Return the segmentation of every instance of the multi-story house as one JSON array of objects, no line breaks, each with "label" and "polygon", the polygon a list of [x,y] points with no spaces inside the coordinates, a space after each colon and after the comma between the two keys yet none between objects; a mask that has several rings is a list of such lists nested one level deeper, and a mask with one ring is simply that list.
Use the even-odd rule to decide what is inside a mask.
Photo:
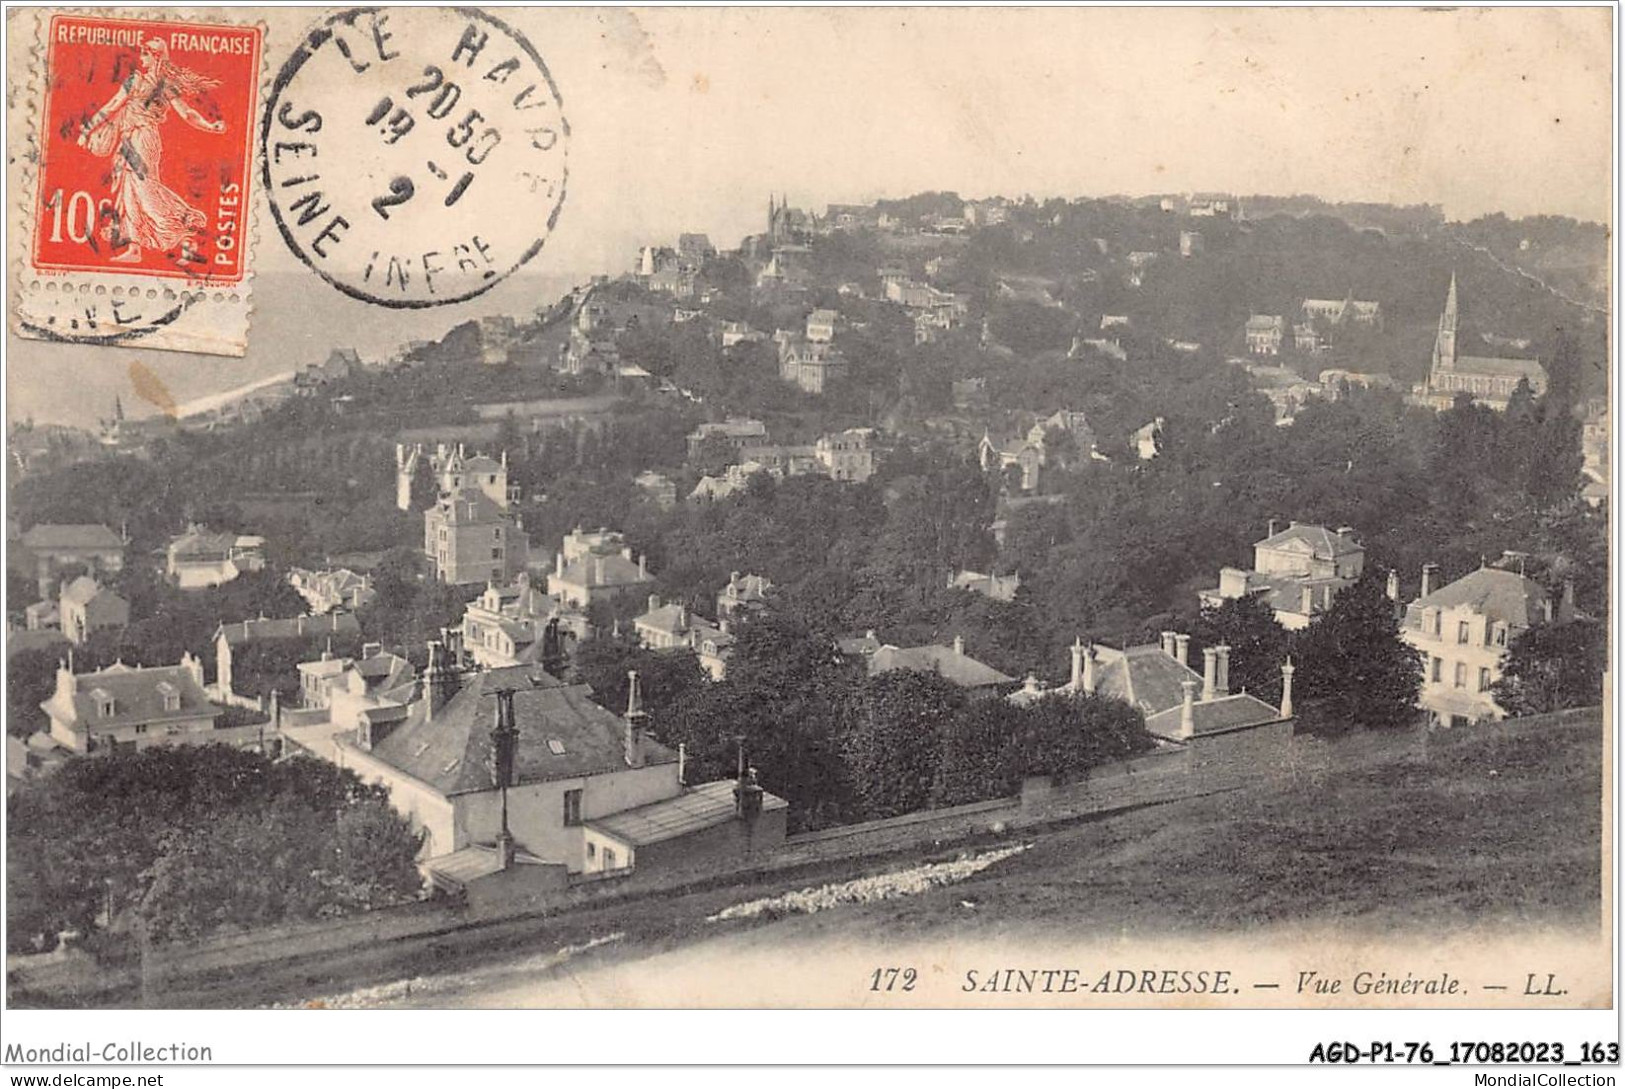
[{"label": "multi-story house", "polygon": [[563,550],[556,554],[554,570],[547,579],[547,593],[568,609],[586,611],[595,603],[613,602],[628,596],[646,593],[655,580],[648,570],[646,555],[634,557],[631,549],[624,547],[615,552],[599,551],[592,546],[584,547],[567,537]]},{"label": "multi-story house", "polygon": [[723,680],[726,674],[726,662],[734,642],[730,618],[725,616],[716,623],[698,616],[681,603],[663,603],[657,595],[650,595],[647,610],[634,619],[634,628],[644,646],[657,651],[694,651],[702,667],[713,680]]},{"label": "multi-story house", "polygon": [[[406,657],[384,651],[379,643],[369,643],[362,647],[359,657],[335,656],[324,651],[319,659],[298,664],[301,709],[306,712],[327,711],[327,724],[342,729],[357,729],[404,721],[410,705],[417,695],[418,673]],[[300,715],[302,723],[311,724],[311,715]]]},{"label": "multi-story house", "polygon": [[467,488],[459,492],[444,495],[424,513],[425,536],[424,549],[432,564],[436,579],[447,584],[462,585],[509,581],[525,568],[529,557],[529,542],[517,520],[511,517],[483,490]]},{"label": "multi-story house", "polygon": [[1360,578],[1364,563],[1364,550],[1348,526],[1332,531],[1325,526],[1294,522],[1278,533],[1272,521],[1268,536],[1255,543],[1253,569],[1221,568],[1219,587],[1199,592],[1202,604],[1217,607],[1226,601],[1261,593],[1278,621],[1287,631],[1306,628],[1313,617],[1329,608],[1337,593]]},{"label": "multi-story house", "polygon": [[716,603],[717,615],[724,619],[738,619],[766,608],[773,584],[766,576],[736,572],[730,573],[729,581],[717,595]]},{"label": "multi-story house", "polygon": [[1508,646],[1521,634],[1539,625],[1566,622],[1573,618],[1572,586],[1565,586],[1564,596],[1555,605],[1542,585],[1511,569],[1484,566],[1446,585],[1436,587],[1437,567],[1424,566],[1419,596],[1406,607],[1401,632],[1406,642],[1423,654],[1423,685],[1417,702],[1439,725],[1452,726],[1505,717],[1490,691],[1502,674],[1502,662]]},{"label": "multi-story house", "polygon": [[298,661],[301,655],[314,656],[325,649],[330,651],[335,638],[342,645],[356,641],[362,632],[355,614],[338,612],[324,615],[286,618],[262,618],[219,624],[213,638],[216,663],[215,683],[210,692],[213,697],[223,702],[233,702],[244,694],[236,690],[242,678],[236,675],[237,660],[249,647],[277,644],[290,651],[281,661]]},{"label": "multi-story house", "polygon": [[1277,315],[1261,315],[1253,314],[1246,323],[1244,332],[1247,349],[1251,353],[1259,355],[1279,355],[1285,336],[1285,318]]},{"label": "multi-story house", "polygon": [[837,481],[861,483],[867,481],[875,472],[874,430],[870,428],[855,428],[822,436],[815,442],[814,454],[826,474]]},{"label": "multi-story house", "polygon": [[831,382],[844,376],[848,369],[846,360],[836,348],[827,341],[817,341],[800,337],[793,337],[780,343],[780,378],[809,393],[822,394]]},{"label": "multi-story house", "polygon": [[498,668],[535,663],[550,665],[567,654],[567,643],[587,638],[590,630],[585,616],[564,606],[534,583],[529,573],[520,573],[511,585],[491,585],[464,609],[461,646],[467,657],[482,668]]},{"label": "multi-story house", "polygon": [[768,444],[768,432],[762,421],[746,418],[730,417],[724,421],[702,423],[687,436],[688,454],[692,458],[707,439],[716,436],[721,436],[735,452],[742,452],[752,447]]},{"label": "multi-story house", "polygon": [[203,687],[203,669],[200,660],[186,654],[177,666],[135,668],[121,663],[91,673],[73,674],[65,665],[58,669],[54,694],[40,706],[50,719],[50,737],[74,754],[132,750],[154,745],[208,743],[226,738],[214,729],[222,711],[208,700]]},{"label": "multi-story house", "polygon": [[183,534],[171,540],[166,549],[166,573],[178,588],[184,590],[208,588],[231,582],[244,573],[262,570],[265,566],[264,537],[212,532],[193,523]]},{"label": "multi-story house", "polygon": [[59,621],[64,637],[74,644],[82,645],[97,631],[123,628],[130,622],[130,604],[119,595],[101,585],[91,576],[81,576],[63,588],[59,601]]},{"label": "multi-story house", "polygon": [[805,335],[807,340],[817,343],[828,343],[834,339],[840,315],[835,310],[820,308],[812,311],[806,320]]},{"label": "multi-story house", "polygon": [[100,524],[38,524],[26,531],[13,543],[9,553],[11,566],[28,577],[36,579],[41,597],[49,596],[57,572],[68,566],[84,565],[94,573],[115,574],[122,570],[124,559],[124,542],[110,529]]},{"label": "multi-story house", "polygon": [[463,445],[439,444],[433,452],[427,452],[421,444],[396,444],[396,493],[398,510],[410,511],[412,482],[422,460],[426,458],[439,495],[454,494],[471,489],[480,491],[502,510],[507,510],[516,498],[508,482],[507,454],[505,450],[498,459],[481,454],[468,455]]}]

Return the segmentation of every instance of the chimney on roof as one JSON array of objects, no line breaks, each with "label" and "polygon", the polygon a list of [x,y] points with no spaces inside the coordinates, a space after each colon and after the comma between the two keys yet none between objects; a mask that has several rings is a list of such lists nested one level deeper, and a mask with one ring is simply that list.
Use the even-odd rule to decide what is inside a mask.
[{"label": "chimney on roof", "polygon": [[650,594],[647,599],[647,611],[652,613],[661,607],[661,597],[657,594]]},{"label": "chimney on roof", "polygon": [[1083,690],[1084,676],[1084,662],[1088,649],[1082,642],[1081,638],[1076,638],[1070,648],[1071,662],[1070,687],[1074,692]]},{"label": "chimney on roof", "polygon": [[1435,588],[1434,583],[1438,575],[1438,565],[1434,563],[1425,563],[1422,568],[1419,598],[1424,598],[1431,594]]},{"label": "chimney on roof", "polygon": [[636,670],[628,670],[628,698],[627,709],[623,717],[623,735],[624,755],[628,767],[641,767],[643,763],[641,742],[646,726],[647,717],[644,711],[639,674]]},{"label": "chimney on roof", "polygon": [[1203,649],[1204,668],[1201,699],[1205,702],[1214,698],[1217,682],[1217,648],[1209,646]]},{"label": "chimney on roof", "polygon": [[1268,520],[1267,527],[1267,538],[1275,536],[1277,529],[1277,520],[1273,518]]},{"label": "chimney on roof", "polygon": [[681,742],[678,744],[678,781],[680,786],[686,786],[686,744]]},{"label": "chimney on roof", "polygon": [[1390,601],[1397,603],[1399,600],[1400,591],[1399,578],[1396,570],[1390,569],[1387,576],[1386,591],[1386,595]]},{"label": "chimney on roof", "polygon": [[1183,666],[1188,666],[1188,654],[1190,635],[1183,633],[1175,633],[1175,658]]},{"label": "chimney on roof", "polygon": [[1307,617],[1313,615],[1314,603],[1314,593],[1312,587],[1306,585],[1301,588],[1301,613]]},{"label": "chimney on roof", "polygon": [[564,576],[565,566],[565,557],[562,551],[556,554],[555,574],[560,577]]},{"label": "chimney on roof", "polygon": [[1230,647],[1226,644],[1220,644],[1215,648],[1217,659],[1216,694],[1221,697],[1230,695],[1230,690],[1228,682],[1229,659]]},{"label": "chimney on roof", "polygon": [[1160,634],[1162,652],[1166,655],[1171,658],[1176,656],[1176,633],[1170,630],[1164,630]]},{"label": "chimney on roof", "polygon": [[368,659],[380,655],[382,651],[382,647],[381,643],[374,642],[363,644],[361,653],[363,659]]},{"label": "chimney on roof", "polygon": [[742,774],[734,791],[736,800],[736,815],[743,820],[751,823],[760,815],[763,804],[763,790],[757,782],[757,770],[753,767],[748,767]]},{"label": "chimney on roof", "polygon": [[640,577],[646,577],[648,573],[647,564],[647,558],[646,554],[640,554],[638,558],[638,567]]},{"label": "chimney on roof", "polygon": [[424,676],[424,689],[429,718],[450,700],[457,690],[457,676],[446,660],[444,644],[438,640],[430,640],[428,644],[428,661]]},{"label": "chimney on roof", "polygon": [[1182,700],[1178,736],[1182,738],[1191,738],[1194,734],[1194,708],[1197,683],[1194,679],[1187,678],[1181,682],[1182,694]]},{"label": "chimney on roof", "polygon": [[956,635],[953,642],[953,650],[956,656],[963,656],[965,652],[964,649],[964,640],[962,635]]},{"label": "chimney on roof", "polygon": [[1355,539],[1355,529],[1347,525],[1338,527],[1337,535],[1350,539],[1351,541]]},{"label": "chimney on roof", "polygon": [[1291,718],[1293,713],[1292,696],[1292,682],[1295,669],[1289,656],[1282,666],[1282,696],[1280,708],[1280,714],[1283,719]]}]

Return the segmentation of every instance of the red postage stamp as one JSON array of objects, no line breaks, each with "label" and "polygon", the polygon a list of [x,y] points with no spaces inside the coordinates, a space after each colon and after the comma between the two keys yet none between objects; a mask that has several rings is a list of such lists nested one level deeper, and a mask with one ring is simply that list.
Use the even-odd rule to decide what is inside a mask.
[{"label": "red postage stamp", "polygon": [[[43,78],[35,105],[36,163],[26,272],[48,278],[25,285],[55,298],[36,298],[32,312],[19,315],[19,331],[56,338],[127,343],[139,337],[152,346],[239,354],[242,346],[208,346],[215,334],[195,328],[170,343],[182,329],[222,319],[182,316],[209,303],[239,304],[246,333],[246,282],[250,274],[252,165],[264,36],[258,25],[203,22],[159,16],[136,18],[54,14],[44,21],[40,43]],[[87,294],[93,314],[80,313]]]}]

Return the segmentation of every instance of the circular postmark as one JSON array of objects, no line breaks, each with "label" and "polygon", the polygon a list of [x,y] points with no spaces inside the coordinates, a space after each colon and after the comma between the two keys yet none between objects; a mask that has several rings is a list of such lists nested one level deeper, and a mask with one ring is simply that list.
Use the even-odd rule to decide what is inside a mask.
[{"label": "circular postmark", "polygon": [[328,18],[309,33],[279,71],[266,104],[261,130],[264,186],[278,229],[297,257],[329,283],[352,297],[392,308],[421,308],[463,301],[488,290],[537,254],[556,223],[565,195],[568,126],[556,88],[542,58],[524,37],[494,17],[473,8],[350,9]]},{"label": "circular postmark", "polygon": [[118,346],[135,345],[148,338],[159,339],[193,306],[206,300],[208,291],[133,282],[130,286],[82,283],[67,279],[49,278],[24,282],[19,287],[15,313],[18,331],[29,337],[65,343]]}]

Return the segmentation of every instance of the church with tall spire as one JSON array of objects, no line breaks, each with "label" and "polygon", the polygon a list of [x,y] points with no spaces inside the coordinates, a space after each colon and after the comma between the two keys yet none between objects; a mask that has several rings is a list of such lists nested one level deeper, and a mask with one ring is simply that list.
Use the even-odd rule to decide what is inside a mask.
[{"label": "church with tall spire", "polygon": [[1537,360],[1460,355],[1460,310],[1456,274],[1452,272],[1444,308],[1440,315],[1427,383],[1415,387],[1413,401],[1441,411],[1450,408],[1461,393],[1470,394],[1475,402],[1503,412],[1520,381],[1526,380],[1535,396],[1543,393],[1547,383],[1547,371]]}]

